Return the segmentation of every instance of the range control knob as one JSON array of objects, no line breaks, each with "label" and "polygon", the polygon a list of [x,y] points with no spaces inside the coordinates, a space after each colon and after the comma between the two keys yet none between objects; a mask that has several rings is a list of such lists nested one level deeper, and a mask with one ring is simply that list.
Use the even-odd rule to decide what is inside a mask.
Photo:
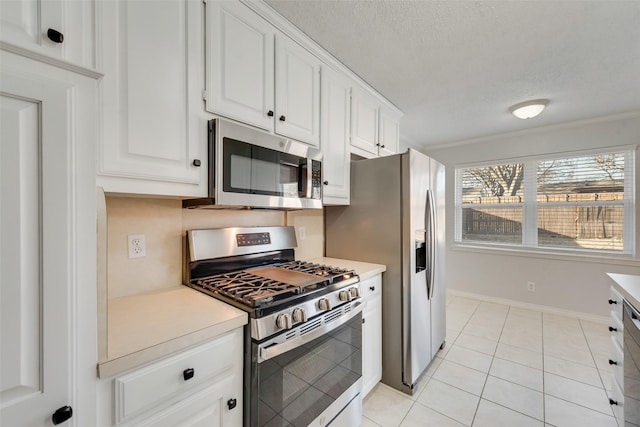
[{"label": "range control knob", "polygon": [[318,306],[319,310],[323,311],[327,311],[331,309],[331,304],[329,300],[325,298],[321,298],[318,302]]},{"label": "range control knob", "polygon": [[294,323],[295,322],[306,322],[307,320],[307,316],[305,310],[301,308],[296,308],[295,310],[294,308],[292,315]]},{"label": "range control knob", "polygon": [[276,321],[276,326],[281,329],[291,329],[292,327],[292,323],[291,316],[288,314],[281,314],[277,316]]},{"label": "range control knob", "polygon": [[352,296],[350,291],[348,290],[344,290],[339,292],[339,300],[345,302],[351,301],[352,300]]},{"label": "range control knob", "polygon": [[353,287],[349,289],[350,294],[353,299],[360,297],[360,291],[358,287]]}]

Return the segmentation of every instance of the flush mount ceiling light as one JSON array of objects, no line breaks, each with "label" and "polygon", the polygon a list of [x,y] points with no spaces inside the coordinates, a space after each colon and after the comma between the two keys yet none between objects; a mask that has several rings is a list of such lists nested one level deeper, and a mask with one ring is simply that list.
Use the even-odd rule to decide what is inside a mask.
[{"label": "flush mount ceiling light", "polygon": [[527,119],[532,118],[540,114],[545,108],[549,101],[546,99],[540,99],[523,102],[516,104],[510,107],[509,110],[515,117],[522,119]]}]

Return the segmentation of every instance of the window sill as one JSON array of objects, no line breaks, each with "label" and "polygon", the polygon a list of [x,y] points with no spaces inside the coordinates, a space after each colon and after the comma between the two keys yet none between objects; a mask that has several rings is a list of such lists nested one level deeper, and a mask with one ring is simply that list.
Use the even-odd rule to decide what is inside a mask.
[{"label": "window sill", "polygon": [[505,245],[478,245],[470,243],[460,243],[456,242],[451,245],[451,249],[455,251],[482,253],[506,256],[517,256],[530,258],[549,259],[565,261],[599,263],[604,264],[630,266],[636,267],[640,266],[640,260],[628,254],[602,253],[590,253],[560,250],[517,247]]}]

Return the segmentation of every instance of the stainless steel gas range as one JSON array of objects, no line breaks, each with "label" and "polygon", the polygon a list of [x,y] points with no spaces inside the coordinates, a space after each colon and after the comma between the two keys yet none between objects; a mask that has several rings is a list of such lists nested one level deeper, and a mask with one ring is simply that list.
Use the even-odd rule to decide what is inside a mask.
[{"label": "stainless steel gas range", "polygon": [[269,426],[314,426],[351,427],[360,425],[362,376],[362,337],[361,330],[363,301],[360,296],[359,278],[353,271],[294,260],[294,249],[297,245],[294,227],[253,227],[198,230],[188,231],[185,267],[185,284],[248,312],[250,320],[245,330],[244,379],[244,427]]}]

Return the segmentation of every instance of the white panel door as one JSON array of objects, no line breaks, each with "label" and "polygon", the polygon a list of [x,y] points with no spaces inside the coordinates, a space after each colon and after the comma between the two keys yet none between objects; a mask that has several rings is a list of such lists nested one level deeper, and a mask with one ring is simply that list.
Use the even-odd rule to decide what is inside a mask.
[{"label": "white panel door", "polygon": [[[193,81],[189,58],[202,53],[192,49],[200,45],[197,24],[200,4],[185,0],[155,0],[149,1],[107,2],[103,4],[102,22],[106,32],[103,43],[103,58],[105,75],[102,81],[103,115],[103,137],[100,144],[98,168],[99,174],[113,179],[97,181],[108,192],[126,192],[186,196],[206,196],[206,183],[200,171],[207,168],[206,147],[206,120],[200,122],[190,102],[193,84],[201,88],[201,83]],[[136,187],[136,180],[146,180],[156,185],[143,188]],[[130,179],[116,182],[117,178]]]},{"label": "white panel door", "polygon": [[[89,68],[95,68],[95,33],[94,23],[95,5],[95,0],[80,1],[72,0],[1,0],[0,5],[0,38],[5,42],[28,51],[56,58]],[[62,40],[53,41],[47,34],[50,29],[62,34]],[[52,33],[53,39],[57,38]]]},{"label": "white panel door", "polygon": [[276,121],[275,130],[278,134],[305,142],[315,147],[319,147],[320,143],[320,68],[321,62],[308,51],[285,35],[277,34],[276,41]]},{"label": "white panel door", "polygon": [[352,91],[352,100],[351,145],[376,156],[378,155],[378,103],[373,97],[355,87]]},{"label": "white panel door", "polygon": [[71,404],[74,375],[72,369],[72,326],[71,291],[74,280],[74,247],[73,200],[75,196],[71,177],[73,173],[73,142],[76,135],[72,128],[74,109],[72,88],[62,84],[2,74],[0,91],[1,144],[0,149],[0,317],[0,399],[1,403],[0,426],[49,426],[53,412],[63,406]]},{"label": "white panel door", "polygon": [[206,4],[206,43],[207,47],[206,56],[206,107],[207,111],[231,118],[268,130],[273,131],[275,110],[274,103],[274,27],[247,7],[239,2],[228,2],[213,1]]},{"label": "white panel door", "polygon": [[382,106],[379,111],[379,155],[383,156],[395,154],[399,151],[399,138],[400,140],[399,120],[393,115],[385,109]]},{"label": "white panel door", "polygon": [[321,85],[322,89],[321,116],[321,147],[323,154],[323,203],[328,204],[349,204],[350,198],[350,154],[349,150],[350,130],[350,97],[351,87],[350,82],[325,66],[322,70]]}]

